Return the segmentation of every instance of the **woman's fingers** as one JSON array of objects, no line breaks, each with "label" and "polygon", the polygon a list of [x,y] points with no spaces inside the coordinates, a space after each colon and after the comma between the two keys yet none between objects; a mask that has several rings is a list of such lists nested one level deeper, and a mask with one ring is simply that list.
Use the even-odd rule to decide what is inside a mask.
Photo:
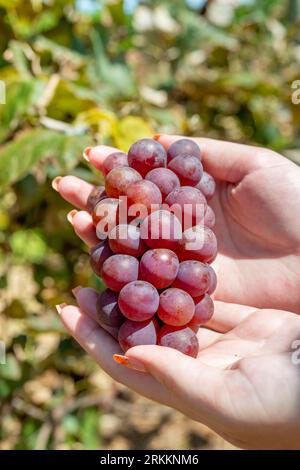
[{"label": "woman's fingers", "polygon": [[101,171],[102,171],[103,163],[106,158],[111,154],[115,152],[121,151],[113,147],[102,145],[98,145],[98,146],[86,148],[84,152],[84,158],[92,165],[97,169]]},{"label": "woman's fingers", "polygon": [[[202,153],[205,170],[217,179],[233,183],[237,183],[247,174],[259,168],[277,164],[281,164],[286,161],[285,158],[278,154],[269,150],[257,147],[222,141],[204,138],[192,138],[200,147]],[[175,141],[183,138],[182,136],[168,135],[157,135],[156,138],[166,149]]]},{"label": "woman's fingers", "polygon": [[214,300],[214,305],[215,309],[214,314],[209,322],[205,323],[205,328],[208,328],[215,331],[215,332],[226,333],[230,331],[239,325],[243,321],[258,310],[257,308],[242,305],[223,302]]},{"label": "woman's fingers", "polygon": [[101,242],[96,235],[96,232],[91,215],[87,212],[83,211],[72,210],[72,211],[68,213],[67,218],[73,227],[75,232],[82,241],[88,245],[88,247],[92,247]]},{"label": "woman's fingers", "polygon": [[52,183],[52,187],[61,195],[61,197],[74,206],[84,210],[86,210],[88,197],[92,190],[93,190],[94,186],[81,179],[74,176],[67,176],[63,177],[59,176],[54,179]]}]

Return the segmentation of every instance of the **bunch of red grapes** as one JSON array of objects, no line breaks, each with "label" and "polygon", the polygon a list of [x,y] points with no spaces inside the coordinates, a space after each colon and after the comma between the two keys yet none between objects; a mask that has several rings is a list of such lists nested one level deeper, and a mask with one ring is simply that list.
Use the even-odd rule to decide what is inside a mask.
[{"label": "bunch of red grapes", "polygon": [[214,195],[215,183],[213,177],[203,170],[200,148],[190,139],[181,139],[172,144],[167,152],[159,142],[151,139],[142,139],[131,146],[128,153],[116,152],[108,156],[104,162],[105,187],[98,187],[91,193],[88,202],[89,209],[92,214],[97,234],[101,242],[91,250],[91,265],[96,275],[101,277],[107,288],[99,296],[97,303],[98,320],[101,326],[117,340],[124,351],[136,345],[159,345],[174,348],[189,356],[196,357],[199,349],[197,334],[199,327],[209,321],[213,314],[214,305],[210,296],[216,288],[216,275],[210,264],[215,259],[217,252],[217,240],[212,229],[215,223],[215,214],[207,202]]}]

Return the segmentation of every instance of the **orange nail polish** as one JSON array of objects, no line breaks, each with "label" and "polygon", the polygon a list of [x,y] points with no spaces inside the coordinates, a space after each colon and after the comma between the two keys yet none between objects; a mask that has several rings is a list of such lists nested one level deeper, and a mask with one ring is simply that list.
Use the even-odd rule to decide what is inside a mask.
[{"label": "orange nail polish", "polygon": [[113,358],[117,363],[125,366],[131,369],[141,372],[146,372],[146,370],[144,366],[139,362],[135,360],[131,359],[124,355],[115,354],[114,353]]},{"label": "orange nail polish", "polygon": [[78,286],[72,289],[73,296],[74,294],[75,298],[79,292],[82,288],[82,286]]},{"label": "orange nail polish", "polygon": [[73,224],[73,219],[75,215],[76,215],[78,211],[74,209],[75,210],[70,211],[67,215],[67,219],[72,226]]},{"label": "orange nail polish", "polygon": [[161,135],[162,134],[155,134],[153,137],[154,140],[158,141],[160,139]]},{"label": "orange nail polish", "polygon": [[62,303],[55,306],[55,307],[57,311],[58,314],[61,315],[63,308],[68,304],[64,303]]},{"label": "orange nail polish", "polygon": [[92,147],[88,147],[84,150],[83,154],[83,158],[87,161],[90,162],[90,156],[89,158],[90,152],[92,149]]},{"label": "orange nail polish", "polygon": [[58,192],[59,190],[59,184],[62,178],[61,176],[57,176],[52,182],[51,184],[53,189]]}]

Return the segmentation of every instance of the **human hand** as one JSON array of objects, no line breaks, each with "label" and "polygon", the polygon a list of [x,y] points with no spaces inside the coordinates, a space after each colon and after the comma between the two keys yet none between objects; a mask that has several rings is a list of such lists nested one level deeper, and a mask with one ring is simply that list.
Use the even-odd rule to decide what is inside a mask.
[{"label": "human hand", "polygon": [[[260,148],[202,138],[195,139],[202,151],[204,168],[217,179],[217,190],[211,204],[216,214],[216,224],[215,231],[218,241],[219,253],[213,265],[218,275],[218,284],[214,299],[266,308],[279,308],[300,313],[300,168],[296,165],[275,152]],[[92,186],[76,177],[65,177],[56,181],[54,186],[66,200],[85,211],[86,202]],[[90,246],[98,242],[90,215],[83,211],[76,213],[72,212],[69,218],[77,234]],[[104,159],[116,148],[99,146],[90,151],[87,157],[92,165],[101,171]],[[162,135],[157,138],[166,148],[179,137]]]},{"label": "human hand", "polygon": [[127,351],[126,356],[117,356],[116,359],[128,367],[122,366],[113,360],[113,354],[123,354],[118,343],[98,325],[95,305],[98,293],[89,288],[77,288],[74,292],[79,307],[63,305],[57,308],[64,324],[70,333],[107,373],[115,379],[148,398],[179,410],[186,415],[207,425],[233,444],[241,448],[260,449],[300,449],[300,411],[299,407],[300,389],[300,373],[299,354],[295,354],[293,362],[292,349],[298,345],[293,342],[300,339],[300,317],[292,313],[275,310],[258,310],[251,307],[215,302],[215,315],[205,328],[200,328],[198,335],[200,350],[197,360],[186,356],[175,350],[159,346],[138,346]]}]

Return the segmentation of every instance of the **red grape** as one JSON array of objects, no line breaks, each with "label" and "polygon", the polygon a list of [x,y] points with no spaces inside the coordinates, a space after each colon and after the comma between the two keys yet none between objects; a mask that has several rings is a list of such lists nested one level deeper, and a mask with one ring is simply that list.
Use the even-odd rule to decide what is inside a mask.
[{"label": "red grape", "polygon": [[190,322],[194,314],[195,308],[194,302],[191,296],[186,292],[180,289],[176,288],[169,288],[162,292],[160,296],[158,312],[158,317],[165,323],[169,325],[176,326],[181,326],[185,325]]},{"label": "red grape", "polygon": [[98,298],[96,303],[97,315],[98,320],[100,324],[112,327],[120,327],[125,320],[125,319],[120,310],[118,304],[118,294],[110,289],[107,289],[102,292]]},{"label": "red grape", "polygon": [[92,214],[93,221],[96,228],[96,233],[99,239],[105,239],[114,226],[115,227],[118,222],[119,200],[114,198],[105,198],[98,203],[95,207]]},{"label": "red grape", "polygon": [[104,186],[95,187],[97,186],[95,186],[90,193],[88,197],[86,207],[87,205],[87,211],[91,213],[92,213],[96,205],[103,199],[107,197]]},{"label": "red grape", "polygon": [[214,312],[214,304],[211,298],[208,294],[205,294],[204,296],[197,298],[194,299],[195,303],[195,313],[192,319],[189,324],[192,325],[200,325],[204,324],[210,320]]},{"label": "red grape", "polygon": [[167,152],[168,160],[168,162],[174,158],[175,158],[180,155],[181,156],[192,155],[196,157],[200,160],[201,160],[201,155],[199,147],[193,140],[189,139],[180,139],[173,143],[169,148]]},{"label": "red grape", "polygon": [[109,236],[109,245],[112,251],[115,253],[131,255],[137,257],[141,256],[146,250],[146,245],[141,238],[139,228],[134,225],[120,224],[115,227],[110,231]]},{"label": "red grape", "polygon": [[128,154],[128,159],[129,165],[140,173],[143,177],[152,169],[166,166],[167,156],[164,147],[158,142],[154,140],[150,139],[142,139],[133,144],[130,148]]},{"label": "red grape", "polygon": [[183,241],[181,245],[180,249],[177,253],[179,258],[181,261],[188,260],[196,260],[209,263],[212,262],[216,255],[217,251],[217,241],[215,235],[212,230],[207,227],[203,226],[196,226],[191,228],[184,231],[183,236]]},{"label": "red grape", "polygon": [[199,345],[198,340],[196,335],[192,329],[188,327],[177,327],[166,325],[161,328],[158,337],[158,344],[162,346],[169,347],[177,350],[191,357],[196,358],[198,354],[199,349]]},{"label": "red grape", "polygon": [[158,187],[150,181],[142,180],[136,182],[129,185],[126,191],[127,201],[128,207],[135,205],[139,205],[144,204],[147,213],[150,213],[152,209],[157,210],[162,202],[162,196],[160,191]]},{"label": "red grape", "polygon": [[162,289],[170,286],[175,279],[178,272],[179,265],[179,261],[177,255],[173,251],[166,249],[156,249],[152,250],[148,250],[142,257],[140,263],[140,278],[151,283],[158,289]]},{"label": "red grape", "polygon": [[208,205],[204,216],[204,225],[209,228],[212,229],[215,225],[216,220],[214,210],[209,206]]},{"label": "red grape", "polygon": [[217,276],[214,270],[211,266],[208,265],[209,269],[210,277],[210,287],[208,291],[206,292],[210,295],[213,294],[216,289],[217,285]]},{"label": "red grape", "polygon": [[174,172],[178,177],[182,186],[196,186],[199,182],[202,176],[203,172],[203,168],[201,163],[197,157],[191,155],[187,155],[183,157],[182,156],[178,156],[172,159],[168,164],[168,168]]},{"label": "red grape", "polygon": [[91,249],[90,254],[90,263],[93,270],[96,275],[101,276],[102,274],[102,266],[106,259],[107,259],[114,254],[111,250],[107,241],[105,241],[100,243]]},{"label": "red grape", "polygon": [[159,295],[154,286],[147,282],[143,281],[135,281],[129,283],[122,288],[119,295],[119,306],[122,313],[129,319],[135,321],[144,321],[150,319],[157,311],[159,303]]},{"label": "red grape", "polygon": [[180,182],[178,176],[174,172],[167,168],[157,168],[150,171],[145,177],[146,180],[150,181],[155,184],[161,192],[163,199],[172,191],[180,186]]},{"label": "red grape", "polygon": [[155,319],[141,322],[137,322],[129,320],[125,321],[120,328],[118,337],[119,343],[125,353],[129,348],[140,345],[156,345],[157,341],[157,323]]},{"label": "red grape", "polygon": [[210,284],[211,279],[209,269],[207,265],[199,261],[193,260],[188,260],[180,263],[178,273],[176,278],[173,284],[174,287],[185,290],[187,292],[193,297],[198,297],[202,295],[209,290]]},{"label": "red grape", "polygon": [[170,210],[175,213],[177,217],[181,222],[185,230],[203,221],[205,212],[207,207],[207,203],[205,198],[203,194],[196,188],[187,186],[183,186],[174,190],[166,197],[165,201],[169,206]]},{"label": "red grape", "polygon": [[123,152],[115,152],[111,154],[104,160],[102,168],[102,173],[106,176],[112,169],[122,167],[128,167],[128,161],[127,156],[128,155]]},{"label": "red grape", "polygon": [[196,187],[204,194],[207,200],[210,200],[213,196],[215,192],[216,188],[216,183],[214,179],[211,175],[204,171],[201,179],[197,185]]},{"label": "red grape", "polygon": [[107,287],[115,291],[120,291],[127,283],[138,280],[138,274],[139,264],[137,259],[132,256],[128,255],[117,254],[110,257],[103,263],[102,270],[102,278]]},{"label": "red grape", "polygon": [[152,213],[141,223],[141,236],[142,238],[150,248],[166,248],[176,250],[182,237],[182,230],[180,222],[171,212],[164,210],[160,210]]},{"label": "red grape", "polygon": [[106,177],[105,184],[106,193],[110,196],[108,197],[117,198],[121,195],[125,195],[127,187],[131,184],[142,179],[140,174],[132,168],[128,167],[118,167],[111,170]]}]

